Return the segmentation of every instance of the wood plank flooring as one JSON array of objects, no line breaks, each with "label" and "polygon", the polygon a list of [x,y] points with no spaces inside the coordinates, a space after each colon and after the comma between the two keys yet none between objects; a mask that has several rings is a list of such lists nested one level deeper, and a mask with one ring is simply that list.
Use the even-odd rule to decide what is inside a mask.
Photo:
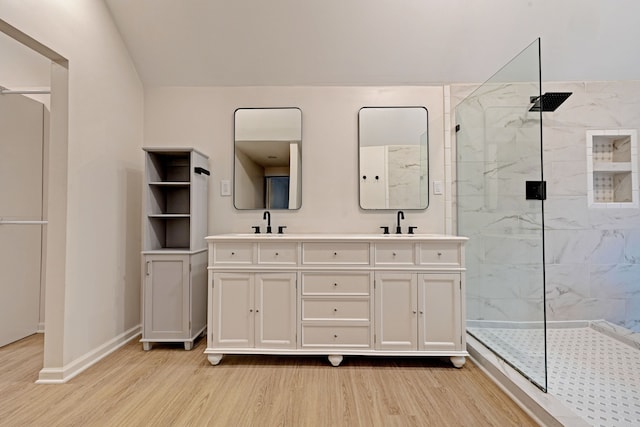
[{"label": "wood plank flooring", "polygon": [[0,349],[0,426],[309,426],[533,426],[537,425],[469,360],[462,369],[454,369],[448,361],[434,358],[400,358],[346,357],[340,367],[332,367],[325,357],[253,356],[226,356],[218,366],[211,366],[203,353],[206,346],[204,339],[196,343],[192,351],[184,351],[181,346],[155,345],[151,351],[144,352],[140,343],[131,342],[64,385],[34,385],[42,365],[43,335],[37,334]]}]

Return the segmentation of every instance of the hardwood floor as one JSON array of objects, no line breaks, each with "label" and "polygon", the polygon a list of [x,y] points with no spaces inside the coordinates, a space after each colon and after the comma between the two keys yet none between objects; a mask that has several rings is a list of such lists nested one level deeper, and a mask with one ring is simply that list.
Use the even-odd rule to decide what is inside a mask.
[{"label": "hardwood floor", "polygon": [[431,358],[346,357],[340,367],[332,367],[324,357],[256,356],[226,356],[219,366],[211,366],[203,353],[205,340],[198,341],[192,351],[184,351],[181,346],[155,345],[152,351],[144,352],[139,342],[131,342],[64,385],[34,385],[42,365],[43,336],[37,334],[0,349],[0,426],[351,426],[533,426],[537,425],[469,360],[462,369],[453,368],[448,361]]}]

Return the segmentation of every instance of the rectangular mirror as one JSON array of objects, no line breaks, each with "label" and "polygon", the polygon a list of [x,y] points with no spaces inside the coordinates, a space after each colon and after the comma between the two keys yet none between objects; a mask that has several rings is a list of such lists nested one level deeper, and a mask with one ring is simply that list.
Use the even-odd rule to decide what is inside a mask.
[{"label": "rectangular mirror", "polygon": [[297,209],[301,208],[302,174],[301,156],[302,133],[302,123],[301,110],[297,108],[240,108],[235,111],[234,120],[234,206],[238,209]]},{"label": "rectangular mirror", "polygon": [[428,110],[423,107],[365,107],[360,109],[358,118],[359,138],[359,200],[361,209],[426,209],[428,205]]}]

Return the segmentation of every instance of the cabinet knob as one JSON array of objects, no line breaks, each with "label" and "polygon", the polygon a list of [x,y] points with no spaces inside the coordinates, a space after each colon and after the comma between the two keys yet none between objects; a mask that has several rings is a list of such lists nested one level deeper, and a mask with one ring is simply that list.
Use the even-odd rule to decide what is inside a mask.
[{"label": "cabinet knob", "polygon": [[339,310],[336,308],[334,308],[333,311],[336,312]]},{"label": "cabinet knob", "polygon": [[396,252],[392,252],[392,256],[395,257],[396,257]]},{"label": "cabinet knob", "polygon": [[334,334],[334,338],[338,338],[338,335],[336,334]]},{"label": "cabinet knob", "polygon": [[337,252],[334,252],[333,255],[336,256],[337,256]]},{"label": "cabinet knob", "polygon": [[420,314],[422,315],[425,313],[422,311],[420,311]]},{"label": "cabinet knob", "polygon": [[443,254],[440,252],[437,253],[438,257],[439,257]]},{"label": "cabinet knob", "polygon": [[333,283],[333,286],[336,287],[339,285],[337,283]]},{"label": "cabinet knob", "polygon": [[275,255],[276,257],[280,255],[279,254],[278,252],[275,252]]},{"label": "cabinet knob", "polygon": [[259,313],[259,310],[257,309],[254,311],[257,313]]},{"label": "cabinet knob", "polygon": [[415,314],[418,313],[414,310],[412,311],[414,315]]},{"label": "cabinet knob", "polygon": [[235,254],[235,252],[231,252],[231,255],[234,256]]},{"label": "cabinet knob", "polygon": [[250,309],[249,312],[253,312],[253,309]]}]

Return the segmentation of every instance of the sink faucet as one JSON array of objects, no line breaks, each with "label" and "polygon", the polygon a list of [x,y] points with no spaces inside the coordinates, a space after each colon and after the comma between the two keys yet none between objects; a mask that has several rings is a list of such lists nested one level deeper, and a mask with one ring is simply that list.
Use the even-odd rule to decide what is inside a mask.
[{"label": "sink faucet", "polygon": [[398,211],[397,215],[397,219],[396,234],[402,234],[400,222],[401,219],[405,219],[403,211]]},{"label": "sink faucet", "polygon": [[271,215],[269,211],[265,211],[263,215],[263,220],[267,219],[267,226],[266,233],[270,234],[272,233],[271,220]]}]

